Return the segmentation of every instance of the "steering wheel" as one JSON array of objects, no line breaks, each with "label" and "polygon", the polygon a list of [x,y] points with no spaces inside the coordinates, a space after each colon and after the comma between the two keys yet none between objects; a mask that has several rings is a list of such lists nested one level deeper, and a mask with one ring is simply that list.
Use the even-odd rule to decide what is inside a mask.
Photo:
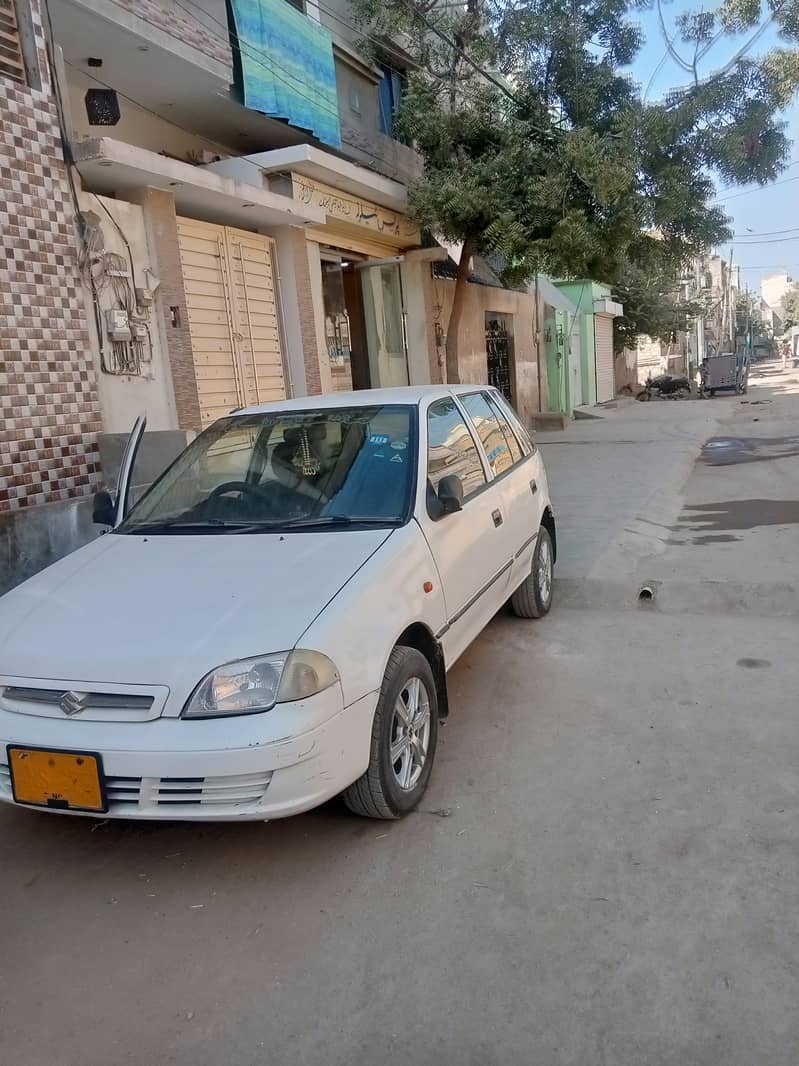
[{"label": "steering wheel", "polygon": [[228,494],[237,493],[243,497],[247,496],[260,502],[270,495],[268,491],[258,484],[245,481],[230,481],[217,486],[209,495],[206,502],[213,512],[217,510],[217,501]]},{"label": "steering wheel", "polygon": [[261,486],[255,483],[243,481],[231,481],[218,486],[208,495],[208,503],[224,495],[234,492],[242,493],[261,498],[269,495],[268,491]]}]

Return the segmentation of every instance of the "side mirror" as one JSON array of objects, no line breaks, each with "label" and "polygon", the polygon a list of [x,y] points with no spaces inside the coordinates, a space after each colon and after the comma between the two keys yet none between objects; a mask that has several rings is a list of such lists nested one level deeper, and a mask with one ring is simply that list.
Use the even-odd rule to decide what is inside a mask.
[{"label": "side mirror", "polygon": [[116,510],[114,501],[112,496],[107,490],[100,490],[95,494],[93,508],[93,522],[100,525],[113,526],[116,518]]},{"label": "side mirror", "polygon": [[454,513],[462,510],[463,500],[463,485],[461,479],[456,475],[447,475],[440,480],[438,487],[438,499],[442,507],[442,516]]}]

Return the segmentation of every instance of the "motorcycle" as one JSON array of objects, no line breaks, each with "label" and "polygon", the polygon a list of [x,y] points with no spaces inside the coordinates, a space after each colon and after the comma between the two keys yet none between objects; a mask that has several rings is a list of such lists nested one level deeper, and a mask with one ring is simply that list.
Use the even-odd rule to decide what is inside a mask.
[{"label": "motorcycle", "polygon": [[683,398],[691,394],[691,385],[687,376],[674,376],[667,374],[663,374],[654,378],[648,377],[643,389],[637,394],[636,399],[643,402],[649,402],[654,395],[671,399]]}]

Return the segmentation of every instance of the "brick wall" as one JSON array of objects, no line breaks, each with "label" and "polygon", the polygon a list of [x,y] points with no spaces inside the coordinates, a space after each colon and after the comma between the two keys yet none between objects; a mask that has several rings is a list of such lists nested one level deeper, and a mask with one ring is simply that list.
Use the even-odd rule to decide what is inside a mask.
[{"label": "brick wall", "polygon": [[78,267],[75,223],[43,39],[39,0],[30,0],[42,87],[35,91],[0,75],[0,377],[0,509],[15,509],[81,495],[97,480],[100,468],[95,436],[101,427],[94,366],[90,348]]},{"label": "brick wall", "polygon": [[194,2],[174,3],[170,0],[114,0],[118,5],[153,26],[175,37],[183,43],[228,66],[232,66],[232,54],[228,37],[226,12],[224,0],[203,0],[202,6],[206,8],[206,13],[198,10],[195,17],[190,13],[194,8]]}]

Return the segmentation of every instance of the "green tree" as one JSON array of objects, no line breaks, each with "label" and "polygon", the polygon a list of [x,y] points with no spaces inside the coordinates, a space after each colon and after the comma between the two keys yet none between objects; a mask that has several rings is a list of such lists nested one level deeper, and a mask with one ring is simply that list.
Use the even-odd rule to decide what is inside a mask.
[{"label": "green tree", "polygon": [[670,340],[674,332],[687,329],[691,319],[702,313],[703,307],[702,302],[687,299],[683,293],[683,288],[670,267],[663,273],[659,272],[656,262],[647,267],[637,263],[630,263],[625,269],[620,280],[614,284],[614,292],[624,309],[623,315],[614,319],[614,345],[617,353],[626,348],[635,348],[638,336],[643,334],[666,341]]},{"label": "green tree", "polygon": [[794,327],[799,325],[799,283],[794,283],[787,291],[784,296],[782,302],[782,316],[783,326],[785,330],[789,330]]},{"label": "green tree", "polygon": [[[423,156],[424,173],[409,189],[410,210],[420,224],[449,242],[463,244],[447,338],[447,376],[458,381],[457,336],[473,253],[499,255],[507,281],[526,281],[538,271],[607,282],[630,294],[632,308],[623,328],[643,332],[668,313],[666,295],[691,257],[729,236],[724,210],[712,204],[714,171],[725,181],[769,181],[785,164],[789,147],[778,115],[799,83],[798,52],[779,48],[754,61],[745,47],[716,70],[704,75],[701,65],[711,51],[749,27],[755,37],[761,16],[759,0],[726,0],[712,18],[682,17],[670,28],[660,14],[672,51],[683,60],[673,41],[692,49],[688,85],[661,102],[647,103],[625,72],[642,43],[633,0],[467,0],[465,7],[428,0],[354,0],[358,15],[373,36],[391,41],[399,32],[412,59],[409,88],[398,116],[398,126]],[[798,0],[771,0],[767,16],[789,42],[799,38]],[[646,271],[656,280],[645,285]]]}]

